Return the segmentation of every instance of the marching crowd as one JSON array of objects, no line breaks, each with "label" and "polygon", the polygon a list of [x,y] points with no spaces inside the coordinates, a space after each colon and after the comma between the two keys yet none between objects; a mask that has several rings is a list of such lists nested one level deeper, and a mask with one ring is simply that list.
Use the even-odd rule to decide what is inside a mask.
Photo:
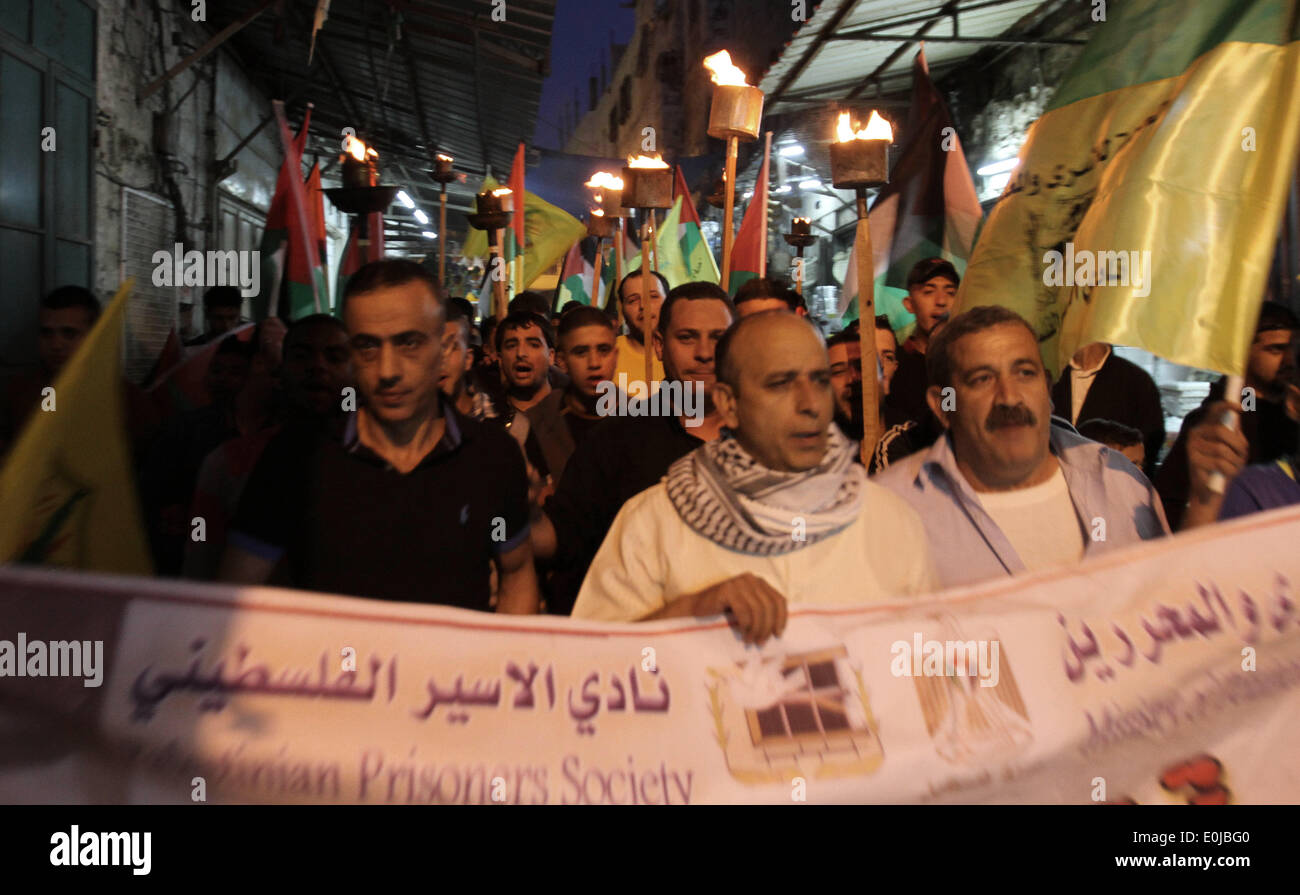
[{"label": "marching crowd", "polygon": [[[469,302],[448,297],[423,265],[391,258],[365,266],[347,281],[340,315],[262,321],[250,339],[235,337],[241,295],[232,287],[213,287],[204,298],[206,329],[191,350],[217,340],[205,373],[207,404],[163,418],[147,393],[123,380],[123,404],[155,568],[161,574],[504,612],[629,621],[725,613],[748,641],[781,634],[790,603],[866,603],[907,597],[1087,558],[1184,529],[1300,501],[1296,475],[1300,385],[1295,354],[1298,319],[1279,303],[1263,302],[1240,401],[1218,381],[1167,451],[1159,392],[1148,374],[1101,343],[1082,346],[1053,384],[1032,325],[1008,309],[968,299],[954,315],[959,273],[944,259],[921,260],[909,275],[906,308],[916,316],[915,330],[900,346],[886,317],[874,320],[882,434],[863,467],[861,340],[856,324],[826,340],[808,318],[799,295],[775,280],[750,280],[733,297],[713,283],[692,282],[670,289],[657,273],[646,296],[639,270],[622,279],[612,313],[575,303],[553,314],[546,295],[521,292],[503,318],[475,325]],[[40,304],[39,369],[10,379],[0,397],[0,453],[5,451],[100,313],[93,293],[63,286]],[[652,382],[644,383],[646,351],[652,356]],[[648,402],[656,389],[674,400]]]}]

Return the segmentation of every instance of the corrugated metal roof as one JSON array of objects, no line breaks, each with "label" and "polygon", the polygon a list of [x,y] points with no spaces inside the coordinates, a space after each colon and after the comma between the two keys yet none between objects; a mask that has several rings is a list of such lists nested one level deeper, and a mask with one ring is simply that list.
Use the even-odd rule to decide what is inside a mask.
[{"label": "corrugated metal roof", "polygon": [[[825,0],[801,27],[776,63],[763,76],[759,85],[768,98],[765,115],[795,111],[809,104],[872,98],[910,89],[913,51],[906,40],[844,39],[845,34],[906,36],[910,39],[941,38],[993,38],[1014,36],[1021,21],[1030,14],[1059,3],[1040,0],[971,0],[967,2],[941,2],[937,0]],[[949,42],[929,40],[924,47],[932,73],[959,64],[988,45],[976,42]],[[878,81],[867,80],[879,68]]]},{"label": "corrugated metal roof", "polygon": [[[234,36],[226,45],[240,60],[247,74],[270,96],[286,100],[291,122],[298,122],[308,101],[314,104],[307,154],[319,153],[323,166],[339,154],[343,127],[350,127],[379,153],[383,183],[401,183],[435,220],[439,186],[425,175],[437,150],[456,157],[455,170],[468,173],[467,182],[448,185],[449,208],[469,208],[475,188],[489,165],[501,180],[508,172],[518,140],[531,140],[544,78],[548,73],[555,0],[508,0],[505,22],[492,21],[493,0],[332,0],[327,21],[317,36],[313,61],[307,62],[315,0],[285,0],[283,15],[271,8]],[[215,32],[242,16],[256,0],[233,4],[209,4],[210,25]],[[394,204],[392,216],[403,219],[407,212]],[[449,229],[454,229],[461,216],[449,214]]]}]

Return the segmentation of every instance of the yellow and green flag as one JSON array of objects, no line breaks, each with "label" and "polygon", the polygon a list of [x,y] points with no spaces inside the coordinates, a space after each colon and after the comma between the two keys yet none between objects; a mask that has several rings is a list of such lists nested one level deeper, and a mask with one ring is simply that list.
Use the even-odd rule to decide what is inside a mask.
[{"label": "yellow and green flag", "polygon": [[1131,0],[1114,4],[1040,119],[1032,126],[1016,170],[987,221],[968,264],[958,300],[961,308],[998,303],[1020,312],[1036,328],[1047,367],[1058,372],[1079,345],[1101,341],[1141,347],[1174,362],[1229,373],[1243,372],[1300,139],[1300,0]]},{"label": "yellow and green flag", "polygon": [[[522,288],[526,289],[538,278],[553,268],[575,241],[586,236],[586,226],[571,215],[530,192],[524,191],[525,250],[523,254]],[[489,256],[488,232],[470,228],[461,253],[465,259],[485,259]],[[508,229],[502,235],[506,263],[510,264],[514,256],[509,252],[509,238],[512,231]],[[478,192],[497,188],[498,183],[492,176],[486,176]]]},{"label": "yellow and green flag", "polygon": [[53,384],[21,434],[0,474],[0,562],[20,562],[116,573],[151,574],[152,567],[133,480],[126,428],[121,368],[122,324],[133,281],[127,281]]}]

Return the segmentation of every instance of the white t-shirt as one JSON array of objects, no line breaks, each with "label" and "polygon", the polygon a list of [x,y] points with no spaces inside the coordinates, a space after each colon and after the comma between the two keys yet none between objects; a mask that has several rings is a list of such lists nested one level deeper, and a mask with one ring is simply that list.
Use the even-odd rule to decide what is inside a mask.
[{"label": "white t-shirt", "polygon": [[1069,362],[1069,369],[1071,377],[1071,394],[1072,404],[1070,422],[1077,425],[1079,415],[1087,395],[1096,379],[1097,374],[1108,359],[1111,353],[1109,346],[1101,359],[1096,365],[1088,369],[1084,369],[1076,365],[1073,359]]},{"label": "white t-shirt", "polygon": [[632,622],[660,609],[669,602],[747,572],[760,576],[792,604],[859,604],[917,597],[937,588],[927,540],[919,515],[898,496],[874,483],[865,483],[860,516],[844,530],[815,543],[779,556],[754,556],[732,551],[695,532],[680,519],[662,482],[626,501],[593,561],[576,601],[572,617]]},{"label": "white t-shirt", "polygon": [[1005,535],[1028,571],[1052,565],[1076,563],[1081,559],[1084,551],[1084,536],[1062,470],[1058,467],[1053,476],[1042,484],[1023,489],[1001,492],[975,492],[985,510]]}]

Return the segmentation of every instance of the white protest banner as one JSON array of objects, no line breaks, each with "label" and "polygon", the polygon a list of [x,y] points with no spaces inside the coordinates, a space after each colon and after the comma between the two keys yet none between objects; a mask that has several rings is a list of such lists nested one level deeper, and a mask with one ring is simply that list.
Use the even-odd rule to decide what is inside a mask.
[{"label": "white protest banner", "polygon": [[587,804],[862,802],[1196,803],[1300,801],[1300,617],[1291,588],[1300,575],[1300,507],[1270,513],[1102,556],[1078,567],[992,582],[927,601],[855,608],[795,607],[785,635],[761,648],[743,646],[721,618],[624,625],[506,616],[260,588],[242,588],[9,567],[0,570],[0,802],[269,802]]}]

